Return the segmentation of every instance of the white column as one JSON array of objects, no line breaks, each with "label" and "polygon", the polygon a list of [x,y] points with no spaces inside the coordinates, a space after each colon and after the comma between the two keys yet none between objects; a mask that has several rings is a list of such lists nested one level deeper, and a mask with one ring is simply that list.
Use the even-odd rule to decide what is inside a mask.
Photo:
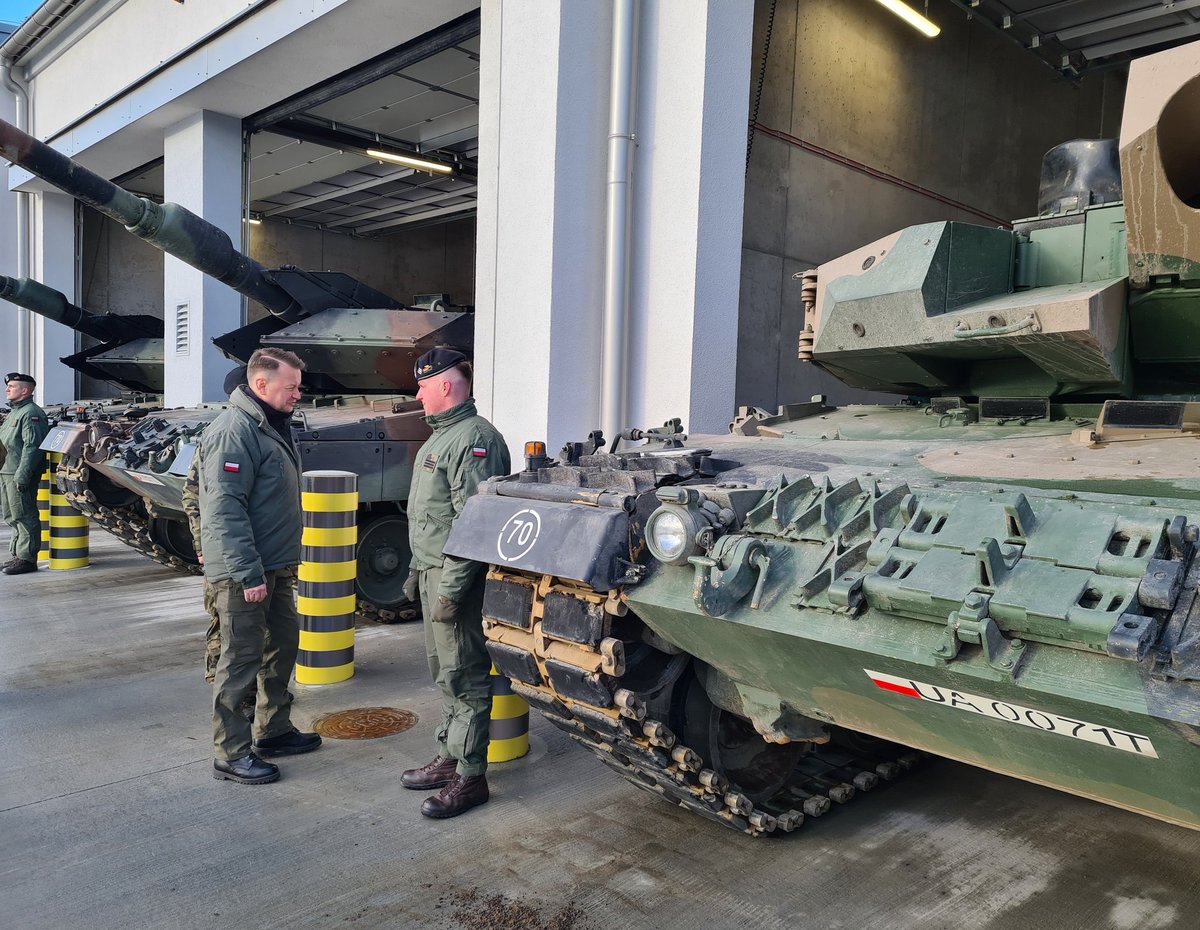
[{"label": "white column", "polygon": [[659,0],[643,4],[637,125],[638,151],[634,166],[632,268],[627,414],[631,425],[647,428],[680,416],[688,433],[724,433],[735,410],[734,398],[753,3],[747,0]]},{"label": "white column", "polygon": [[[599,426],[608,104],[612,8],[609,2],[561,4],[484,0],[482,7],[479,206],[477,222],[476,395],[481,410],[505,433],[517,463],[523,441],[544,438],[552,455],[565,440],[580,439]],[[633,176],[631,287],[627,359],[627,426],[647,427],[680,416],[690,432],[724,431],[733,412],[752,8],[751,0],[657,0],[643,3],[639,22],[637,142]]]},{"label": "white column", "polygon": [[566,439],[581,438],[599,425],[600,358],[608,67],[611,9],[608,3],[556,4],[484,0],[482,7],[479,206],[477,220],[476,395],[481,410],[505,434],[517,465],[524,440],[546,439],[553,454]]},{"label": "white column", "polygon": [[[75,249],[76,238],[74,198],[61,193],[45,192],[34,195],[31,207],[33,244],[31,274],[33,279],[63,293],[71,302],[76,302]],[[76,333],[68,327],[31,313],[31,332],[33,368],[32,374],[38,383],[36,396],[39,403],[66,403],[76,398],[75,372],[59,360],[76,352]]]},{"label": "white column", "polygon": [[[221,385],[232,364],[211,343],[212,338],[242,325],[242,298],[238,293],[167,254],[164,263],[165,379],[165,406],[187,406],[224,399]],[[242,180],[241,163],[242,131],[239,119],[203,110],[168,129],[164,138],[164,200],[178,203],[225,231],[236,245],[242,242]]]},{"label": "white column", "polygon": [[[9,191],[8,174],[6,170],[3,179],[4,183],[0,183],[0,275],[17,276],[17,201],[22,195]],[[19,308],[5,301],[0,301],[0,375],[16,370],[18,354],[17,340]],[[0,89],[0,118],[15,124],[16,101],[13,94]],[[6,37],[1,31],[0,42]]]}]

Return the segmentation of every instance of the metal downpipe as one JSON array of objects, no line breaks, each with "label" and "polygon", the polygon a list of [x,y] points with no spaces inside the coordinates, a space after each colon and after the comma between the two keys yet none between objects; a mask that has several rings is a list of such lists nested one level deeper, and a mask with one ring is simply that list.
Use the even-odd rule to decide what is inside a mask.
[{"label": "metal downpipe", "polygon": [[636,90],[635,70],[639,0],[614,0],[613,9],[606,217],[600,425],[610,442],[625,428],[627,328],[629,298],[630,206],[634,142],[633,126]]},{"label": "metal downpipe", "polygon": [[[16,237],[17,277],[26,278],[30,277],[30,260],[29,251],[30,229],[29,192],[17,192]],[[29,93],[12,72],[13,65],[9,59],[4,58],[0,60],[0,74],[5,88],[17,97],[16,118],[18,127],[24,129],[29,123]],[[31,372],[31,324],[30,311],[24,308],[17,308],[17,371]]]}]

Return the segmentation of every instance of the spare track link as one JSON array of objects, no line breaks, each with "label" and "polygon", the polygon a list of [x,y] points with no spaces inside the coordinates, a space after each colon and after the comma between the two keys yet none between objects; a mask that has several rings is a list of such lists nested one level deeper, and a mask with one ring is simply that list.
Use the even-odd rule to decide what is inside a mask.
[{"label": "spare track link", "polygon": [[[152,541],[149,534],[149,522],[136,506],[112,508],[100,504],[87,486],[90,469],[73,461],[63,460],[56,475],[68,501],[73,507],[121,542],[153,561],[184,574],[199,576],[203,574],[202,567],[179,558]],[[419,608],[403,607],[396,610],[381,607],[362,598],[357,599],[356,619],[383,624],[388,624],[421,618]]]}]

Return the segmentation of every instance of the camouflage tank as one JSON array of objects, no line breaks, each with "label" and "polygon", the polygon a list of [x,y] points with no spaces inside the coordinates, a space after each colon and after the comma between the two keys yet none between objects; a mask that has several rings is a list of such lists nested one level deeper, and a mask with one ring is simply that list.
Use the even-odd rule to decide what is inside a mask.
[{"label": "camouflage tank", "polygon": [[[124,190],[7,123],[0,120],[0,155],[119,222],[131,233],[213,277],[266,308],[268,315],[213,340],[229,358],[245,363],[257,347],[275,346],[295,352],[305,361],[304,395],[292,422],[303,469],[349,469],[358,473],[360,499],[357,592],[360,611],[385,622],[414,615],[415,608],[402,594],[410,560],[404,507],[416,452],[429,433],[415,398],[414,360],[427,349],[441,345],[472,351],[473,317],[463,308],[439,303],[436,310],[413,309],[343,273],[305,271],[289,265],[272,271],[235,249],[226,233],[175,203],[158,204]],[[197,408],[140,410],[137,417],[103,415],[57,424],[42,447],[65,455],[56,477],[73,505],[128,544],[161,563],[185,571],[200,572],[185,516],[182,486],[204,429],[225,405],[211,403]],[[42,300],[38,310],[82,330],[96,320]],[[162,321],[154,320],[156,338],[163,339]]]},{"label": "camouflage tank", "polygon": [[60,292],[28,278],[18,279],[0,275],[0,298],[68,327],[97,341],[97,345],[61,359],[62,363],[82,374],[111,383],[126,391],[147,395],[161,395],[163,388],[163,321],[150,315],[93,314],[73,304]]},{"label": "camouflage tank", "polygon": [[1191,828],[1200,828],[1200,559],[1195,558],[1200,516],[1200,473],[1193,443],[1200,435],[1200,176],[1194,170],[1197,140],[1168,119],[1200,91],[1200,43],[1168,60],[1187,71],[1134,64],[1119,164],[1115,142],[1076,141],[1049,153],[1038,216],[1000,230],[947,221],[913,226],[803,275],[799,357],[852,385],[905,396],[895,405],[833,407],[819,397],[769,413],[744,408],[727,435],[689,439],[675,427],[626,433],[621,443],[570,443],[553,462],[533,443],[521,474],[488,482],[468,503],[447,544],[448,553],[489,563],[483,620],[493,663],[546,717],[634,784],[723,825],[754,835],[791,830],[935,755],[990,769]]}]

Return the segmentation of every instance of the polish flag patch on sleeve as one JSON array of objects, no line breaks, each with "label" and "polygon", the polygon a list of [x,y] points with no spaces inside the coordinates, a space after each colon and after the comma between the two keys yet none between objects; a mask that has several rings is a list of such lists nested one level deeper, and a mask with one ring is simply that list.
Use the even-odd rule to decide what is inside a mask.
[{"label": "polish flag patch on sleeve", "polygon": [[230,472],[235,473],[240,472],[240,464],[235,462],[225,461],[223,467],[225,472]]},{"label": "polish flag patch on sleeve", "polygon": [[486,457],[488,453],[486,448],[482,447],[472,447],[472,455],[475,457]]}]

